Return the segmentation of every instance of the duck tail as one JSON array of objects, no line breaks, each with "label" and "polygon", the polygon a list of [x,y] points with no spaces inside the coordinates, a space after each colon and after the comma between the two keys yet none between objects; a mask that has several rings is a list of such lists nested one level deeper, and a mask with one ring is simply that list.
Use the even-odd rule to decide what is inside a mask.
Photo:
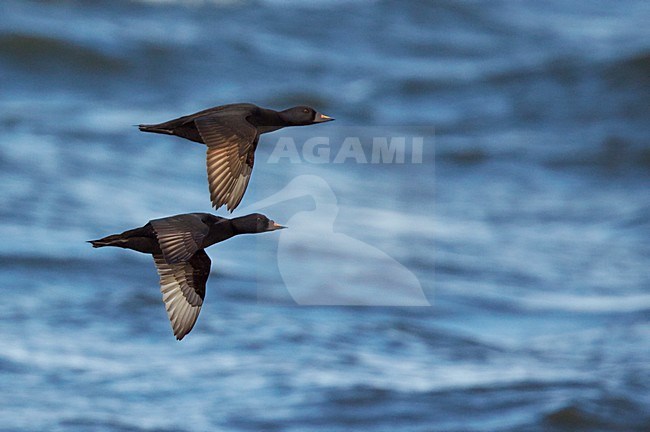
[{"label": "duck tail", "polygon": [[122,247],[126,240],[120,235],[116,234],[117,235],[111,235],[97,240],[93,240],[87,241],[95,248],[107,246],[111,246]]},{"label": "duck tail", "polygon": [[143,132],[146,132],[164,134],[173,135],[173,130],[171,129],[166,128],[163,126],[164,124],[151,125],[147,125],[141,124],[142,125],[138,125],[139,130]]}]

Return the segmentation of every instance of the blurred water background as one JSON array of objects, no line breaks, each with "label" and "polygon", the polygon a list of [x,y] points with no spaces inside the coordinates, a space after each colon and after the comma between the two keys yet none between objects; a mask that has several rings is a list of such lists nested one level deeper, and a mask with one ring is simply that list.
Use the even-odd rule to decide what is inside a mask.
[{"label": "blurred water background", "polygon": [[[0,431],[614,431],[650,430],[650,41],[648,1],[638,0],[578,2],[438,1],[37,1],[5,0],[0,5],[0,287]],[[242,208],[281,190],[300,174],[316,175],[327,183],[337,199],[333,230],[382,251],[416,276],[431,307],[312,307],[295,305],[284,283],[277,257],[279,233],[237,238],[210,248],[213,265],[204,309],[193,332],[182,343],[174,340],[161,300],[152,258],[125,250],[93,250],[83,241],[139,226],[153,218],[193,211],[210,211],[202,146],[176,138],[141,134],[133,124],[159,122],[208,107],[233,102],[250,102],[277,109],[306,103],[338,119],[332,124],[290,129],[261,137],[253,177]],[[293,163],[287,158],[268,162],[279,135],[295,139],[299,152],[305,139],[318,135],[330,138],[332,154],[358,127],[369,135],[424,137],[423,163],[343,163]],[[350,291],[375,287],[391,292],[380,265],[354,259],[354,250],[321,251],[322,244],[311,240],[290,243],[300,251],[284,269],[307,288],[324,290],[341,278]],[[317,192],[262,209],[280,224],[306,210],[313,226],[332,226],[317,210]]]}]

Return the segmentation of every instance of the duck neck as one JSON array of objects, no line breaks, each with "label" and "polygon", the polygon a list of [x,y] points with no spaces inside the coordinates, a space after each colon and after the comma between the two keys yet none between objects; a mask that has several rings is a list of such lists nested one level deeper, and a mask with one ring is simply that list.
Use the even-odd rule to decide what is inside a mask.
[{"label": "duck neck", "polygon": [[261,108],[258,113],[257,117],[248,120],[255,125],[260,133],[265,133],[274,131],[282,128],[288,125],[287,124],[286,121],[281,117],[281,113],[273,110]]},{"label": "duck neck", "polygon": [[230,238],[238,234],[240,234],[232,222],[232,220],[225,220],[221,222],[213,225],[212,225],[203,243],[204,248],[217,243],[221,242]]}]

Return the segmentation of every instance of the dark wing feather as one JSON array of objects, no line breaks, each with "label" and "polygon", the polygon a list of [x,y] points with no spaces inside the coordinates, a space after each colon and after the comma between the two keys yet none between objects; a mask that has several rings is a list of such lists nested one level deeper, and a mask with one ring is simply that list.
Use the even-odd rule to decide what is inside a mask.
[{"label": "dark wing feather", "polygon": [[228,210],[232,211],[239,205],[249,182],[254,162],[254,154],[259,138],[258,130],[241,116],[237,115],[204,116],[193,120],[207,147],[207,169],[212,205],[216,208],[226,205]]},{"label": "dark wing feather", "polygon": [[200,249],[202,249],[203,240],[209,231],[209,227],[201,220],[200,216],[193,214],[183,214],[181,215],[173,216],[160,219],[152,220],[151,224],[155,232],[166,262],[172,264],[187,261]]},{"label": "dark wing feather", "polygon": [[196,322],[204,300],[206,283],[210,272],[211,260],[202,248],[187,262],[182,262],[174,264],[169,264],[162,255],[154,255],[154,261],[160,277],[160,287],[163,301],[175,336],[179,341],[191,331]]}]

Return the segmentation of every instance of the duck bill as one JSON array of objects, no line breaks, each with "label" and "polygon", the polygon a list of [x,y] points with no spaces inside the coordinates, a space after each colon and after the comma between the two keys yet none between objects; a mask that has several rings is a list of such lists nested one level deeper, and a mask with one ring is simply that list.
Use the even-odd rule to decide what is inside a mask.
[{"label": "duck bill", "polygon": [[314,123],[318,123],[331,121],[335,120],[335,119],[324,114],[317,112],[316,112],[314,121],[312,122]]},{"label": "duck bill", "polygon": [[273,230],[284,229],[288,227],[284,226],[278,224],[274,221],[269,221],[269,225],[268,227],[271,232]]}]

